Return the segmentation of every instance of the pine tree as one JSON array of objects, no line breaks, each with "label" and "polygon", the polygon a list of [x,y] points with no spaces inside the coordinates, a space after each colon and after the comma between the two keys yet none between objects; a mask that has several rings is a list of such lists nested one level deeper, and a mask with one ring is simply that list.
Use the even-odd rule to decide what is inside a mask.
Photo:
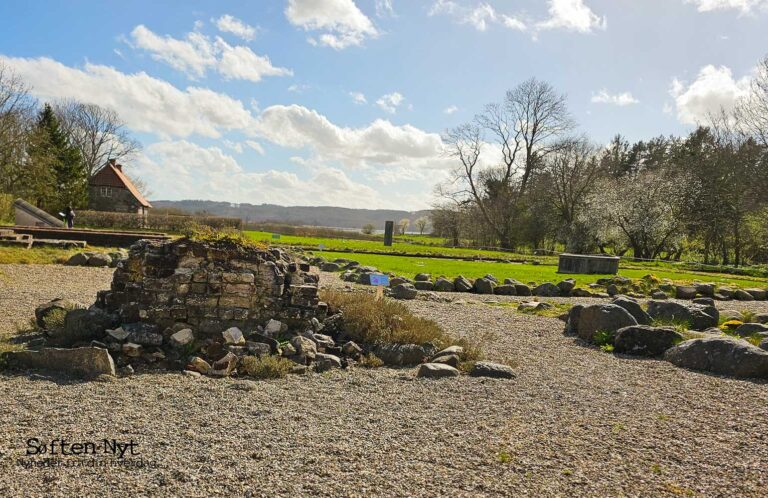
[{"label": "pine tree", "polygon": [[30,151],[30,158],[38,167],[43,164],[48,165],[49,177],[52,182],[51,194],[48,198],[38,201],[48,210],[55,213],[61,211],[68,205],[76,209],[86,206],[88,198],[87,181],[87,173],[79,151],[74,147],[70,145],[50,105],[46,104],[39,114],[35,131],[36,136]]}]

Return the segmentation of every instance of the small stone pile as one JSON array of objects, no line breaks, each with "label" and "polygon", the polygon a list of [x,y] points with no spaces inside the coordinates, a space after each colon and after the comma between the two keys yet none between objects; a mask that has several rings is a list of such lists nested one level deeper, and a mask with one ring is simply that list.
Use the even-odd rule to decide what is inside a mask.
[{"label": "small stone pile", "polygon": [[89,252],[80,252],[71,256],[64,264],[68,266],[110,267],[111,268],[116,268],[120,262],[126,260],[127,254],[121,250],[116,252],[105,253]]}]

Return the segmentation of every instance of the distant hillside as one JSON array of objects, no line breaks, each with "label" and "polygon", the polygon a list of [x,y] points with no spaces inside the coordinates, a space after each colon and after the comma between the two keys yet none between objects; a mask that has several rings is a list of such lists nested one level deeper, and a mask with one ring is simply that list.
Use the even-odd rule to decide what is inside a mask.
[{"label": "distant hillside", "polygon": [[[384,228],[384,221],[392,221],[396,223],[403,218],[408,218],[411,222],[420,217],[429,215],[429,210],[415,211],[354,209],[324,206],[302,206],[288,207],[268,204],[256,205],[243,203],[235,206],[226,202],[194,200],[171,201],[153,200],[152,205],[156,208],[167,208],[178,209],[192,213],[205,212],[212,215],[223,216],[239,217],[250,222],[276,222],[290,224],[342,228],[359,229],[364,225],[370,223],[380,230]],[[413,224],[409,230],[415,230]]]}]

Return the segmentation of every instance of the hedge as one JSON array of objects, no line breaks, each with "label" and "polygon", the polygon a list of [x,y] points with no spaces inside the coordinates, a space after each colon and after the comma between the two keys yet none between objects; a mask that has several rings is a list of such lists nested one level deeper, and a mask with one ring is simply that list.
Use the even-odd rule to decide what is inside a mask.
[{"label": "hedge", "polygon": [[152,214],[151,210],[145,221],[138,214],[94,211],[76,211],[75,225],[85,227],[115,229],[148,230],[179,233],[183,232],[194,226],[206,226],[216,229],[242,229],[242,219],[230,217],[200,216],[192,215],[188,216],[161,214]]}]

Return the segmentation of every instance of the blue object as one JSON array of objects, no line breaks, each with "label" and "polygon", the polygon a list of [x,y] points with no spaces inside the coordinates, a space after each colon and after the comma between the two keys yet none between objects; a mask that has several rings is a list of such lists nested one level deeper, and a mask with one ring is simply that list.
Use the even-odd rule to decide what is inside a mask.
[{"label": "blue object", "polygon": [[389,286],[389,276],[382,274],[370,274],[369,279],[370,277],[370,284],[374,286]]}]

